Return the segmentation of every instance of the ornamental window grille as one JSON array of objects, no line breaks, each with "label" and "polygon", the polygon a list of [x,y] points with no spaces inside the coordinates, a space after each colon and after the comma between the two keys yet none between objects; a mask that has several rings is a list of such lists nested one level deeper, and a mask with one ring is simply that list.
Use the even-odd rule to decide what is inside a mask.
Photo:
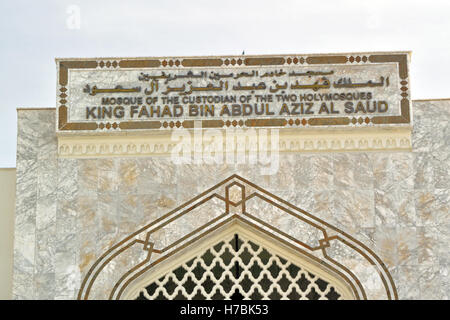
[{"label": "ornamental window grille", "polygon": [[201,253],[170,270],[150,283],[146,283],[135,298],[139,300],[257,300],[263,299],[274,300],[284,299],[291,300],[335,300],[342,299],[343,295],[331,284],[315,274],[259,244],[239,233],[230,234],[223,240],[217,241]]}]

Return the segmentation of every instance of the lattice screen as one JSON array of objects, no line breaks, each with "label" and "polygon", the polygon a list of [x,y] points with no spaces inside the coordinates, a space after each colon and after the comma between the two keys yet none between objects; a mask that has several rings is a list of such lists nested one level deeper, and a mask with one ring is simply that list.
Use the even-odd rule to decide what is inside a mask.
[{"label": "lattice screen", "polygon": [[256,300],[265,299],[276,300],[280,299],[297,300],[301,299],[312,300],[322,299],[333,300],[341,299],[341,296],[332,285],[322,279],[277,255],[273,254],[261,246],[256,244],[240,235],[236,234],[230,238],[220,242],[208,249],[202,254],[190,260],[164,275],[141,290],[137,300],[182,300],[186,299],[199,300],[209,299],[218,300],[228,299],[237,300]]}]

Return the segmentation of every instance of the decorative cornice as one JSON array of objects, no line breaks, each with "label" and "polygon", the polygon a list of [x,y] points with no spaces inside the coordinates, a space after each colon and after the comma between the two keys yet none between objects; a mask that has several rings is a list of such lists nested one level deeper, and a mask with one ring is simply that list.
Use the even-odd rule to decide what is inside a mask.
[{"label": "decorative cornice", "polygon": [[[407,127],[392,129],[366,129],[314,131],[296,130],[277,130],[279,141],[278,148],[271,145],[270,130],[267,136],[267,146],[261,148],[256,144],[256,150],[264,151],[268,150],[284,152],[336,152],[359,151],[411,151],[411,129]],[[130,156],[134,157],[145,156],[159,156],[170,155],[174,147],[178,143],[178,139],[172,140],[172,135],[168,134],[160,135],[121,135],[103,136],[99,135],[77,136],[58,136],[58,153],[60,157],[69,158],[89,158]],[[254,130],[252,131],[236,131],[240,137],[245,136],[245,146],[239,145],[239,151],[255,150],[255,142],[260,131]],[[215,130],[221,134],[224,152],[231,152],[226,148],[228,139],[234,135],[226,134],[225,130]],[[202,148],[195,149],[204,152],[210,149],[217,140],[212,139],[206,143],[204,139],[200,143]],[[194,135],[192,130],[184,130],[191,133],[191,144],[194,149]]]}]

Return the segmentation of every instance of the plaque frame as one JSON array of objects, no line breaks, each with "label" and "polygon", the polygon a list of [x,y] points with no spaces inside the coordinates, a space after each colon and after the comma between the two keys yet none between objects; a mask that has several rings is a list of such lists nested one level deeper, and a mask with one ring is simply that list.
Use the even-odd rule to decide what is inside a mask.
[{"label": "plaque frame", "polygon": [[[56,130],[57,134],[72,133],[93,133],[98,134],[155,130],[170,130],[174,128],[192,129],[197,121],[201,123],[202,128],[311,128],[330,126],[342,128],[347,127],[368,127],[373,125],[402,126],[410,126],[412,121],[409,81],[409,68],[410,52],[373,52],[364,53],[272,55],[181,57],[116,58],[80,58],[56,59],[58,80],[57,81],[57,121]],[[301,66],[335,64],[362,65],[363,64],[398,63],[400,86],[400,115],[380,116],[353,116],[331,117],[297,118],[277,117],[266,119],[257,118],[220,120],[216,119],[188,120],[171,121],[167,120],[130,121],[70,122],[68,118],[68,109],[67,104],[70,98],[67,94],[68,74],[70,69],[115,69],[113,70],[136,68],[161,68],[169,70],[184,68],[219,67],[262,66]]]}]

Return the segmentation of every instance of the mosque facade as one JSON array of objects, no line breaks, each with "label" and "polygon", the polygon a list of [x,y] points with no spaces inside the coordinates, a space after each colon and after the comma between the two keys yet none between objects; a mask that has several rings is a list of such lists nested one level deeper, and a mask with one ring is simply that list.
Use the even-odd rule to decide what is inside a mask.
[{"label": "mosque facade", "polygon": [[16,192],[12,293],[13,299],[258,299],[372,299],[449,299],[450,289],[449,273],[450,213],[450,100],[411,100],[410,52],[344,53],[340,54],[243,56],[57,59],[56,109],[18,109]]}]

